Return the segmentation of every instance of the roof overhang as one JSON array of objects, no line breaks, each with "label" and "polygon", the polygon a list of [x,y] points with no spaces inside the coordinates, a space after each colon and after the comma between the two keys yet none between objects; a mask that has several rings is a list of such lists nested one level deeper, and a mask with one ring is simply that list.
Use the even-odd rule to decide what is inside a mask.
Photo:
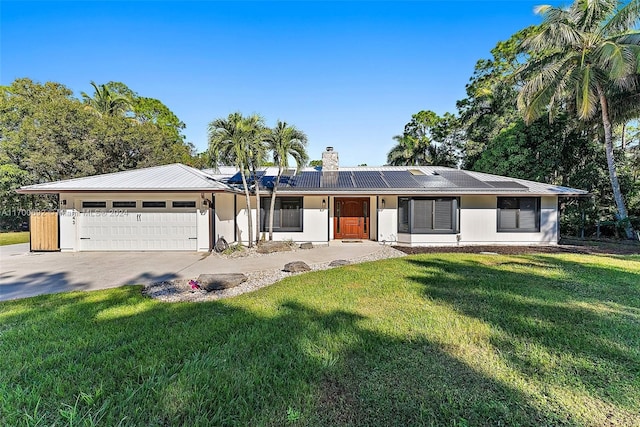
[{"label": "roof overhang", "polygon": [[46,194],[79,193],[219,193],[229,191],[225,189],[200,188],[186,189],[182,188],[150,189],[113,189],[115,188],[107,189],[39,189],[35,188],[31,189],[27,187],[15,190],[19,194]]}]

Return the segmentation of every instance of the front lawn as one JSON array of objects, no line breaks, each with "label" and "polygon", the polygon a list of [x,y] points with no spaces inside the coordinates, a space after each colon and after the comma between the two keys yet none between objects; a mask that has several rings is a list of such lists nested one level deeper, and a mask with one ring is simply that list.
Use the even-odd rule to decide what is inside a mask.
[{"label": "front lawn", "polygon": [[21,243],[28,243],[30,238],[30,234],[27,230],[27,232],[6,232],[0,233],[0,246],[16,244]]},{"label": "front lawn", "polygon": [[506,256],[455,254],[417,255],[296,276],[256,292],[220,302],[168,304],[142,297],[139,286],[97,292],[61,294],[0,303],[0,425],[98,424],[103,425],[383,425],[512,426],[567,425],[571,426],[640,425],[640,256],[548,255]]}]

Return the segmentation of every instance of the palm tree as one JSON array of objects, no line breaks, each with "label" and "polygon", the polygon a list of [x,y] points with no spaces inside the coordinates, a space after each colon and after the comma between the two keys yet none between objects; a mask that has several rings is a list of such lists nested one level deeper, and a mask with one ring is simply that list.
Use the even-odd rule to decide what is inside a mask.
[{"label": "palm tree", "polygon": [[393,136],[393,138],[397,143],[389,152],[387,155],[387,163],[393,166],[414,165],[414,166],[427,164],[428,155],[427,152],[427,146],[421,142],[421,139],[415,137],[407,134]]},{"label": "palm tree", "polygon": [[100,116],[105,115],[116,116],[125,114],[132,109],[132,101],[127,97],[110,90],[107,85],[97,85],[92,80],[91,84],[94,89],[94,95],[91,96],[84,92],[80,92],[85,104],[90,108],[96,111]]},{"label": "palm tree", "polygon": [[245,119],[245,125],[248,132],[247,141],[249,165],[253,179],[256,196],[256,220],[257,221],[255,242],[259,244],[261,235],[260,231],[261,217],[260,200],[261,196],[260,189],[260,181],[261,177],[258,174],[258,169],[263,165],[266,158],[266,141],[268,130],[264,124],[263,118],[255,114]]},{"label": "palm tree", "polygon": [[283,170],[289,166],[289,157],[292,157],[296,163],[297,171],[308,162],[308,155],[306,151],[307,141],[307,137],[305,133],[297,129],[295,126],[289,125],[286,122],[278,121],[275,127],[270,130],[267,140],[269,151],[272,153],[274,162],[278,169],[271,196],[269,219],[269,240],[273,240],[273,221],[277,190]]},{"label": "palm tree", "polygon": [[221,163],[234,165],[239,169],[241,176],[246,199],[246,206],[248,214],[248,246],[253,247],[253,230],[250,199],[250,190],[248,186],[246,177],[250,172],[252,165],[252,157],[257,150],[257,140],[255,136],[257,132],[257,127],[262,127],[262,118],[256,115],[245,117],[239,112],[231,113],[227,118],[220,118],[211,122],[208,127],[209,155],[214,166]]},{"label": "palm tree", "polygon": [[580,120],[590,121],[600,114],[599,121],[604,131],[604,143],[610,179],[620,220],[625,224],[627,238],[633,238],[633,230],[627,216],[627,211],[617,176],[613,149],[612,110],[621,106],[612,104],[613,96],[618,96],[622,93],[638,93],[638,71],[640,67],[640,32],[634,30],[640,20],[640,0],[631,0],[625,4],[617,0],[576,0],[569,8],[560,8],[541,6],[536,11],[544,16],[539,32],[524,40],[521,46],[531,57],[516,74],[524,80],[518,99],[518,106],[526,122],[530,123],[547,112],[552,116],[562,107],[575,108]]}]

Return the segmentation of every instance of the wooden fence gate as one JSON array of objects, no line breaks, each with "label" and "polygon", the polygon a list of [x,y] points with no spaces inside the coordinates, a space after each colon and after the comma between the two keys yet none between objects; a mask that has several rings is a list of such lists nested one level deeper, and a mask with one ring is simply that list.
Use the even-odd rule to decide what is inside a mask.
[{"label": "wooden fence gate", "polygon": [[59,237],[58,212],[39,212],[37,213],[32,213],[30,217],[30,251],[59,251]]}]

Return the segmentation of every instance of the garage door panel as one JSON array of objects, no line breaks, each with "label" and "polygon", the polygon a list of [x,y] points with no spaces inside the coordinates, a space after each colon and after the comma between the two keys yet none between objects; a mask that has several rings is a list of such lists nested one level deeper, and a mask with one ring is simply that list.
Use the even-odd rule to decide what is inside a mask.
[{"label": "garage door panel", "polygon": [[82,213],[79,220],[80,234],[80,251],[101,251],[146,250],[169,251],[174,250],[195,251],[197,247],[197,212],[130,212],[126,215],[98,215],[94,212]]}]

